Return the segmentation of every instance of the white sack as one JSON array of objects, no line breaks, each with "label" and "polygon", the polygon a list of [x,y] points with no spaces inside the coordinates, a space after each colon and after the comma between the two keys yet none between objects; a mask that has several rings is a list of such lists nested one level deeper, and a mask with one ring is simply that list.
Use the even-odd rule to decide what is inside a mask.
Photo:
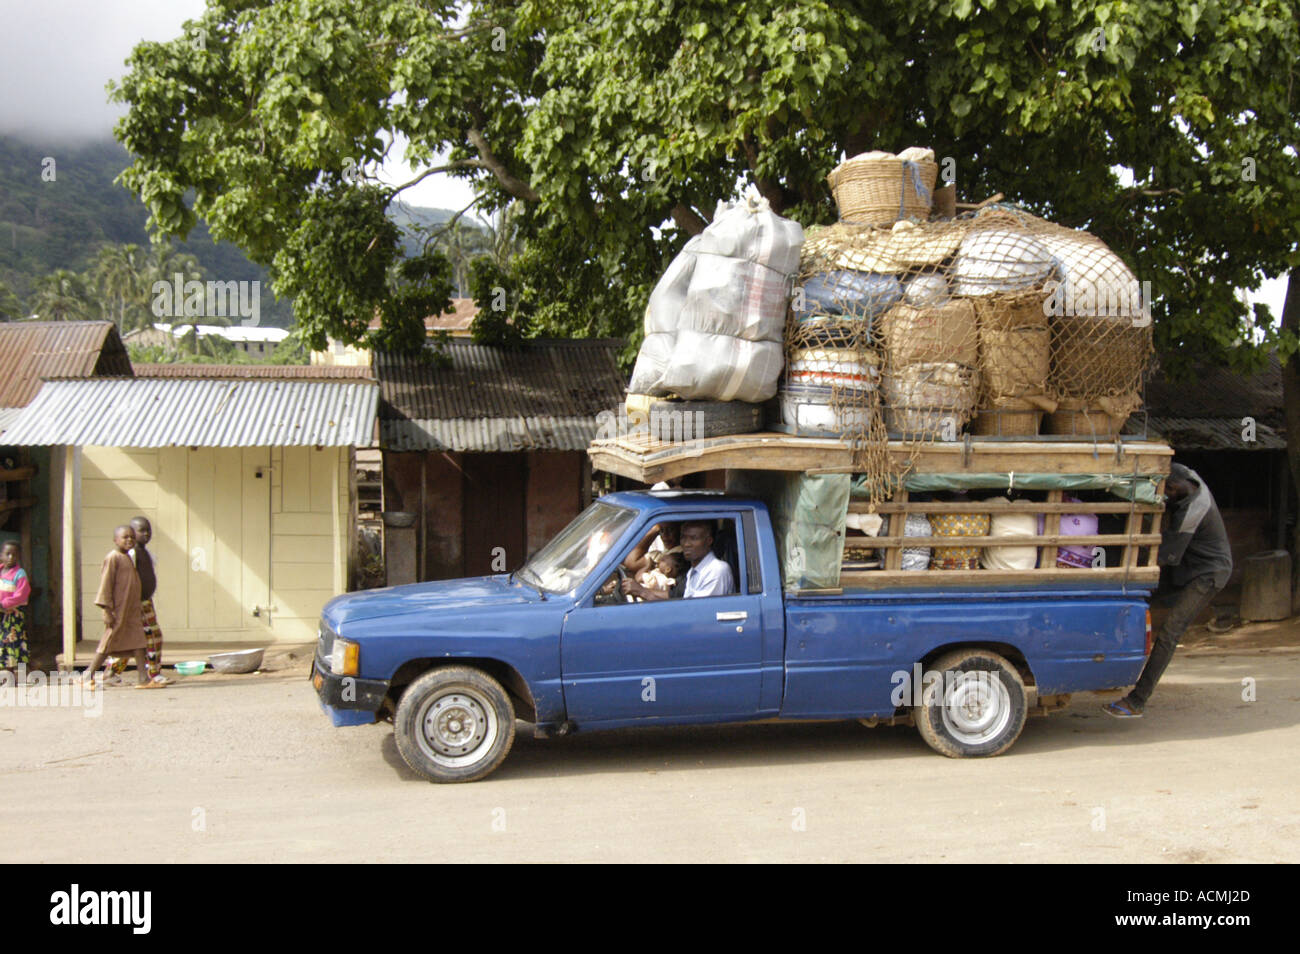
[{"label": "white sack", "polygon": [[[1032,546],[989,546],[982,549],[981,564],[985,569],[1030,570],[1036,568],[1038,561],[1038,547]],[[1038,518],[1035,514],[1019,513],[999,513],[992,507],[989,536],[1010,538],[1036,535],[1038,531]],[[1008,498],[995,498],[987,502],[993,505],[1000,503],[1010,505]]]},{"label": "white sack", "polygon": [[737,401],[760,403],[775,396],[783,359],[783,343],[767,341],[756,342],[729,336],[680,329],[660,383],[667,390],[689,400]]}]

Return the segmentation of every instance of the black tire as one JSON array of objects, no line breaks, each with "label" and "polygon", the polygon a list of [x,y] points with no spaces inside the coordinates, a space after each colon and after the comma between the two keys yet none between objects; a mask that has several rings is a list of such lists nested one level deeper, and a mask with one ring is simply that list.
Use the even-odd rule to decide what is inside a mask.
[{"label": "black tire", "polygon": [[400,698],[394,719],[396,745],[403,759],[410,768],[431,781],[444,783],[476,781],[490,774],[504,761],[513,743],[515,731],[515,713],[508,695],[497,681],[480,670],[468,667],[445,667],[427,672],[408,686]]},{"label": "black tire", "polygon": [[734,401],[729,402],[691,401],[655,401],[649,408],[648,425],[652,436],[662,441],[681,441],[761,431],[763,423],[763,405]]},{"label": "black tire", "polygon": [[[1028,708],[1024,683],[1015,667],[997,653],[981,649],[963,649],[944,654],[929,667],[921,687],[921,704],[911,707],[914,721],[924,741],[937,752],[951,758],[996,756],[1006,751],[1018,739],[1026,720]],[[937,682],[931,673],[940,674]]]}]

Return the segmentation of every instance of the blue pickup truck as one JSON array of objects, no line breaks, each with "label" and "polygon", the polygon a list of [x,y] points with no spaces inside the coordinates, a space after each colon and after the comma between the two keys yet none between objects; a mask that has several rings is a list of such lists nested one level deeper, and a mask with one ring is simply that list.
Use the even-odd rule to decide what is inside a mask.
[{"label": "blue pickup truck", "polygon": [[[438,783],[478,780],[500,766],[512,746],[517,718],[531,724],[540,738],[580,730],[766,720],[861,720],[868,725],[914,722],[927,744],[949,757],[992,756],[1006,751],[1021,733],[1028,713],[1063,706],[1068,693],[1133,685],[1149,653],[1148,587],[1088,581],[891,588],[803,596],[784,592],[771,519],[763,502],[714,492],[618,492],[599,499],[514,573],[358,592],[334,598],[324,608],[312,674],[313,686],[335,725],[358,725],[392,718],[398,750],[413,770]],[[626,557],[659,526],[707,527],[713,579],[713,595],[635,600],[620,586]]]}]

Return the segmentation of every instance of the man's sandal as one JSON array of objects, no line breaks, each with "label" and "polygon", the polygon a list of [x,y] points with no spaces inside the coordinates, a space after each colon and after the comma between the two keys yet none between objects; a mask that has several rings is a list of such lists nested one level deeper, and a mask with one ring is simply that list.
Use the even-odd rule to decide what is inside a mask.
[{"label": "man's sandal", "polygon": [[1126,719],[1131,718],[1141,718],[1143,714],[1142,709],[1134,707],[1127,699],[1121,699],[1110,703],[1102,707],[1103,711],[1116,718]]}]

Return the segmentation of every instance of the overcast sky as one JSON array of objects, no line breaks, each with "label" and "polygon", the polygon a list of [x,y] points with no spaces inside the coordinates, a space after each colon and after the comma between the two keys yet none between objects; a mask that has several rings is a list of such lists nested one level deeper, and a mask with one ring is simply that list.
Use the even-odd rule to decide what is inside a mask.
[{"label": "overcast sky", "polygon": [[[141,40],[167,40],[181,34],[183,23],[202,14],[204,0],[0,0],[0,134],[17,135],[35,142],[50,141],[52,146],[107,136],[123,108],[109,103],[104,87],[109,80],[122,77],[129,52]],[[411,205],[460,209],[472,199],[472,193],[462,181],[433,175],[401,195]],[[414,177],[402,160],[400,147],[393,150],[395,157],[380,172],[380,178],[395,183]]]}]

